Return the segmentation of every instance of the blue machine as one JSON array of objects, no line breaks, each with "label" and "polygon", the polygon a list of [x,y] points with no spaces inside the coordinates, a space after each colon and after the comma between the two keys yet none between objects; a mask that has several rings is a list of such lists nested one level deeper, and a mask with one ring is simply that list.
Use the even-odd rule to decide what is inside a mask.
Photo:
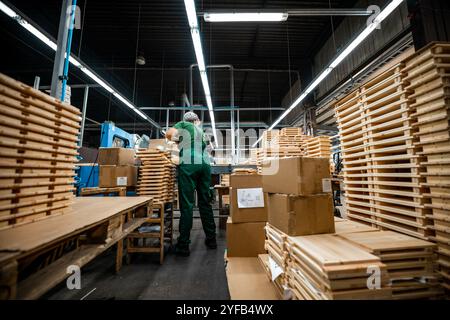
[{"label": "blue machine", "polygon": [[[147,148],[149,139],[145,136],[141,138],[138,135],[130,134],[123,130],[115,126],[114,122],[106,122],[102,124],[101,129],[100,148],[133,148],[137,145],[143,148]],[[77,187],[79,191],[82,188],[87,188],[98,187],[99,183],[99,166],[80,166],[78,169]]]},{"label": "blue machine", "polygon": [[100,148],[134,148],[137,141],[137,135],[130,134],[119,128],[115,126],[114,122],[106,122],[102,124],[101,129]]}]

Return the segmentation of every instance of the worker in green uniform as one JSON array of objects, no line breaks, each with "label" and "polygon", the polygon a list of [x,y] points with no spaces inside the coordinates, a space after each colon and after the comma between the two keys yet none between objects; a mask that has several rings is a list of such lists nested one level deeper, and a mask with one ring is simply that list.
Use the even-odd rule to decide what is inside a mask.
[{"label": "worker in green uniform", "polygon": [[195,190],[197,191],[198,201],[201,220],[206,237],[205,243],[208,248],[213,249],[217,249],[216,236],[216,227],[211,202],[211,194],[210,190],[211,180],[211,170],[209,156],[206,149],[207,146],[204,132],[200,126],[201,122],[196,114],[192,112],[185,113],[183,121],[178,123],[166,133],[166,138],[172,141],[178,141],[180,152],[180,163],[178,167],[178,181],[180,208],[181,215],[180,219],[179,228],[180,233],[176,247],[176,254],[183,256],[189,256],[190,233],[192,228],[193,220],[193,210],[195,199]]}]

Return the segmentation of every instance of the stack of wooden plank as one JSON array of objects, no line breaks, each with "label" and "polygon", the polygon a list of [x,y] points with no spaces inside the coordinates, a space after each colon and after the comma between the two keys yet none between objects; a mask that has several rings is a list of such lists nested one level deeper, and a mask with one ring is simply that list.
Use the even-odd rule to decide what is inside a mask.
[{"label": "stack of wooden plank", "polygon": [[253,149],[250,149],[250,153],[249,162],[250,165],[257,165],[258,163],[258,154],[260,149],[255,148],[251,148]]},{"label": "stack of wooden plank", "polygon": [[337,103],[336,110],[340,131],[344,165],[344,181],[346,186],[348,213],[349,218],[387,229],[394,230],[427,240],[429,234],[427,212],[421,186],[420,161],[416,148],[410,109],[408,103],[408,93],[402,71],[403,64],[399,64],[382,73]]},{"label": "stack of wooden plank", "polygon": [[222,174],[220,177],[220,185],[223,186],[229,186],[230,184],[230,174]]},{"label": "stack of wooden plank", "polygon": [[77,145],[81,119],[79,110],[73,107],[8,77],[0,74],[0,214],[0,228],[8,228],[12,226],[31,222],[67,212],[74,199],[74,172],[78,147]]},{"label": "stack of wooden plank", "polygon": [[[380,259],[355,245],[335,235],[314,235],[299,237],[288,237],[287,244],[290,259],[287,272],[288,284],[297,299],[304,300],[371,299],[391,299],[392,295],[391,290],[388,286],[388,278],[385,265],[381,263]],[[370,276],[374,270],[380,274],[379,285],[376,289],[377,284]]]},{"label": "stack of wooden plank", "polygon": [[283,294],[285,285],[287,285],[286,272],[288,264],[288,254],[285,247],[286,243],[287,235],[282,232],[269,224],[267,224],[265,229],[266,231],[266,238],[265,247],[268,252],[267,261],[263,261],[269,269],[269,277],[272,281],[272,277],[271,270],[269,260],[270,259],[279,267],[283,270],[283,273],[275,279],[274,283],[280,293]]},{"label": "stack of wooden plank", "polygon": [[356,244],[372,254],[378,256],[387,268],[393,295],[393,299],[420,299],[434,297],[438,296],[441,292],[435,269],[435,256],[434,254],[435,244],[408,236],[390,231],[378,231],[374,232],[361,232],[341,234],[339,236]]},{"label": "stack of wooden plank", "polygon": [[261,142],[261,144],[262,148],[266,148],[270,147],[271,143],[271,142],[274,138],[280,134],[280,131],[278,130],[267,130],[263,132],[262,144]]},{"label": "stack of wooden plank", "polygon": [[412,116],[417,122],[413,124],[417,130],[414,135],[419,139],[416,145],[421,148],[419,155],[423,157],[421,165],[424,169],[422,173],[425,181],[421,184],[428,190],[423,194],[430,202],[424,205],[431,210],[429,216],[433,221],[435,234],[431,239],[438,243],[439,263],[441,267],[441,273],[445,280],[444,286],[450,290],[450,44],[437,44],[418,52],[406,60],[404,70],[405,80],[408,84],[406,88],[410,93],[410,107],[414,112]]},{"label": "stack of wooden plank", "polygon": [[170,161],[170,152],[166,152],[156,149],[142,149],[137,151],[137,157],[141,160],[142,164],[139,171],[139,177],[137,190],[138,196],[152,196],[155,204],[162,204],[174,201],[175,193],[175,170],[176,166]]},{"label": "stack of wooden plank", "polygon": [[314,137],[307,140],[306,145],[307,156],[310,157],[314,158],[318,158],[322,157],[330,159],[331,157],[331,138],[328,136],[317,136],[319,137]]},{"label": "stack of wooden plank", "polygon": [[335,218],[335,233],[339,235],[342,234],[356,233],[369,232],[373,232],[378,231],[378,229],[364,224],[353,221],[338,218],[340,219]]}]

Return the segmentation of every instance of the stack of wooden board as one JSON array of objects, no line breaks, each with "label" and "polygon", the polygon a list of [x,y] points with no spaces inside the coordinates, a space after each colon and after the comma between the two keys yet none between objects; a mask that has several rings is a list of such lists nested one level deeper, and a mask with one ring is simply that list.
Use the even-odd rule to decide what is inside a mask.
[{"label": "stack of wooden board", "polygon": [[31,222],[67,212],[74,199],[74,172],[78,147],[77,145],[81,119],[79,110],[73,107],[8,77],[0,74],[0,205],[0,228],[8,228],[15,225]]},{"label": "stack of wooden board", "polygon": [[[280,268],[282,269],[283,273],[281,274],[273,281],[279,292],[283,295],[284,289],[287,283],[286,274],[288,259],[288,254],[285,247],[286,243],[287,235],[281,231],[267,223],[265,230],[266,230],[266,238],[265,247],[268,252],[267,260],[262,261],[265,267],[269,269],[269,277],[272,282],[273,277],[270,265],[274,263]],[[272,259],[271,263],[268,262]]]},{"label": "stack of wooden board", "polygon": [[251,148],[253,149],[250,149],[250,153],[249,162],[250,165],[257,165],[258,163],[258,154],[260,149],[255,148]]},{"label": "stack of wooden board", "polygon": [[432,243],[401,234],[390,231],[377,231],[375,232],[361,232],[341,234],[339,236],[356,244],[372,254],[378,256],[387,268],[393,295],[393,299],[420,299],[434,297],[438,296],[441,292],[437,278],[437,274],[435,270],[435,257],[434,253],[435,245]]},{"label": "stack of wooden board", "polygon": [[340,129],[344,168],[344,180],[346,187],[348,217],[380,228],[393,230],[424,239],[429,235],[427,212],[421,186],[420,161],[415,143],[411,113],[408,103],[408,93],[402,71],[403,64],[399,64],[382,73],[337,103],[336,112]]},{"label": "stack of wooden board", "polygon": [[[385,265],[381,263],[380,259],[355,245],[335,235],[314,235],[299,237],[288,237],[287,244],[290,259],[287,274],[288,284],[297,299],[305,300],[370,299],[392,299],[391,290],[388,286],[388,278]],[[379,272],[380,277],[379,282],[380,287],[376,288],[377,283],[371,277],[374,271]]]},{"label": "stack of wooden board", "polygon": [[337,218],[335,218],[335,233],[339,235],[340,234],[356,233],[369,232],[374,232],[378,231],[378,229],[364,224],[353,221]]},{"label": "stack of wooden board", "polygon": [[229,186],[230,184],[230,174],[222,174],[220,177],[220,185],[223,186]]},{"label": "stack of wooden board", "polygon": [[280,134],[281,136],[290,137],[303,136],[303,129],[300,127],[288,127],[281,129]]},{"label": "stack of wooden board", "polygon": [[280,131],[278,130],[267,130],[263,132],[262,144],[261,142],[261,144],[262,148],[266,148],[270,147],[271,142],[274,138],[280,134]]},{"label": "stack of wooden board", "polygon": [[331,140],[329,136],[317,136],[319,137],[314,137],[309,139],[306,143],[306,149],[308,158],[309,157],[317,158],[321,157],[328,158],[328,160],[331,156]]},{"label": "stack of wooden board", "polygon": [[425,206],[431,210],[429,216],[433,221],[435,234],[431,239],[438,243],[439,262],[441,269],[440,271],[445,281],[444,286],[450,291],[450,44],[438,44],[420,51],[405,61],[405,66],[403,70],[405,74],[405,80],[408,84],[406,88],[410,93],[410,107],[414,112],[412,116],[417,121],[414,125],[417,130],[414,135],[419,139],[416,145],[421,148],[419,155],[423,156],[421,166],[425,169],[421,173],[424,178],[422,185],[427,189],[423,195],[430,201]]},{"label": "stack of wooden board", "polygon": [[175,191],[175,170],[176,166],[170,161],[170,153],[155,149],[142,149],[137,151],[137,157],[141,160],[142,164],[139,171],[139,175],[137,191],[139,196],[152,196],[155,204],[162,204],[174,201]]}]

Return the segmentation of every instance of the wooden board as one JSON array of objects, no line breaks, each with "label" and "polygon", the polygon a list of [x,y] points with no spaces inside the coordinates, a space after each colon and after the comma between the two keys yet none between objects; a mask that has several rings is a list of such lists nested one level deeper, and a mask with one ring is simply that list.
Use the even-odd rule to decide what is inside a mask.
[{"label": "wooden board", "polygon": [[19,254],[25,252],[37,250],[43,246],[56,241],[71,234],[87,228],[92,225],[109,218],[122,212],[131,210],[153,200],[151,197],[134,197],[124,198],[106,197],[102,198],[94,197],[85,197],[83,198],[76,198],[72,210],[73,212],[65,215],[53,217],[35,223],[0,231],[0,252],[9,251],[14,251]]}]

